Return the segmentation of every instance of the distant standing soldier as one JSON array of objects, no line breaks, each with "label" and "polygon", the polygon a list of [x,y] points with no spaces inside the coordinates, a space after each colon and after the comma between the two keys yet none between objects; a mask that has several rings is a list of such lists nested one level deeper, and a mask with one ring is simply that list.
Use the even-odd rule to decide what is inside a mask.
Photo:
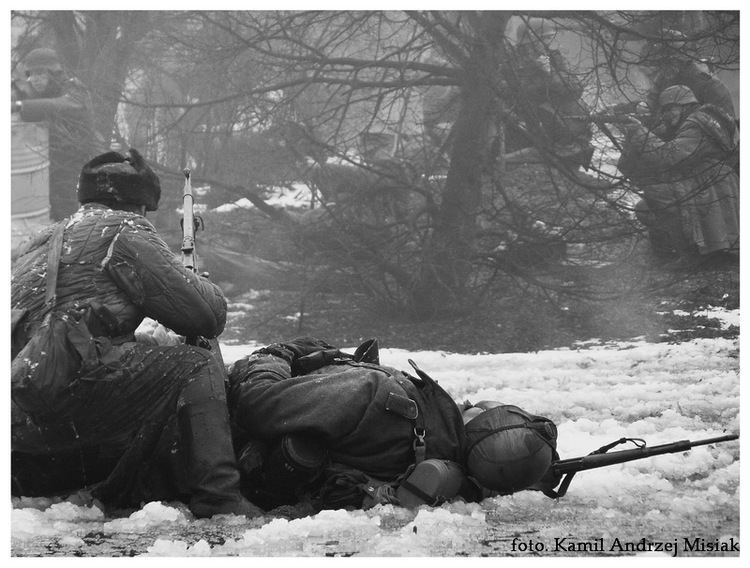
[{"label": "distant standing soldier", "polygon": [[739,249],[739,179],[732,162],[736,141],[735,123],[731,119],[722,120],[723,114],[716,113],[713,105],[700,103],[691,89],[684,85],[675,85],[665,89],[658,98],[661,120],[672,134],[663,140],[635,120],[629,129],[619,166],[643,190],[644,198],[636,207],[637,217],[647,226],[654,252],[688,257],[695,253],[702,255],[736,253]]},{"label": "distant standing soldier", "polygon": [[48,47],[31,50],[22,62],[27,81],[13,82],[11,110],[19,114],[22,120],[28,122],[45,122],[49,125],[50,187],[50,216],[53,221],[57,221],[75,212],[79,207],[71,188],[76,185],[80,165],[104,149],[95,134],[90,96],[87,90],[80,80],[67,76],[56,52]]},{"label": "distant standing soldier", "polygon": [[736,118],[734,104],[730,90],[720,79],[711,73],[695,58],[686,51],[685,43],[687,39],[680,31],[667,29],[662,32],[663,39],[659,41],[650,41],[642,49],[639,65],[651,84],[646,101],[653,112],[658,112],[658,100],[662,90],[674,85],[684,85],[690,88],[699,103],[713,105],[731,117]]},{"label": "distant standing soldier", "polygon": [[540,18],[533,18],[527,23],[522,23],[517,30],[516,58],[511,59],[504,72],[518,88],[509,90],[512,111],[525,119],[526,128],[520,131],[514,124],[510,124],[506,136],[506,151],[511,152],[534,145],[539,139],[560,158],[574,166],[582,165],[588,167],[592,152],[590,141],[592,134],[590,124],[583,117],[588,116],[589,110],[582,98],[583,86],[569,67],[561,51],[550,48],[557,31],[553,23]]},{"label": "distant standing soldier", "polygon": [[[20,254],[11,277],[12,337],[12,494],[28,496],[51,495],[93,485],[93,495],[109,505],[127,507],[154,500],[184,500],[198,518],[227,513],[252,516],[261,512],[240,494],[240,477],[233,449],[225,391],[226,370],[208,349],[188,344],[160,345],[136,340],[135,332],[145,316],[186,337],[217,337],[225,327],[226,301],[219,287],[183,266],[145,218],[146,211],[156,211],[160,196],[160,181],[135,149],[125,155],[110,151],[93,159],[82,168],[77,194],[82,206],[71,218],[45,228]],[[51,335],[47,330],[61,322],[61,331]],[[45,353],[37,358],[32,348],[35,344]]]}]

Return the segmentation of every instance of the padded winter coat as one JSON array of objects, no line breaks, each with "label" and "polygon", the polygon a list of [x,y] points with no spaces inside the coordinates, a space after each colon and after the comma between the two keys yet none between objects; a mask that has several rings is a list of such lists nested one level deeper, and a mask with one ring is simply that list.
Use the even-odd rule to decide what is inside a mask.
[{"label": "padded winter coat", "polygon": [[713,104],[733,118],[736,116],[732,95],[729,89],[719,78],[700,68],[695,61],[684,61],[665,66],[656,77],[646,97],[646,101],[652,109],[657,110],[659,96],[663,90],[670,86],[683,84],[690,88],[699,102],[703,104]]},{"label": "padded winter coat", "polygon": [[[92,361],[87,359],[75,377],[50,377],[58,395],[52,408],[32,396],[20,398],[12,387],[11,432],[13,493],[24,495],[50,495],[105,481],[96,490],[100,499],[127,507],[145,500],[178,498],[182,493],[179,475],[185,463],[174,464],[178,440],[187,439],[174,433],[175,419],[180,409],[189,405],[225,409],[225,369],[208,350],[189,345],[159,346],[134,342],[134,331],[146,315],[182,335],[215,337],[225,328],[226,302],[218,287],[183,267],[144,216],[87,203],[65,222],[54,310],[67,314],[80,311],[97,347]],[[19,326],[19,348],[37,331],[50,308],[45,302],[47,257],[54,225],[40,234],[22,250],[13,270],[11,282],[11,308],[27,311]],[[205,429],[204,436],[226,436],[227,432]]]},{"label": "padded winter coat", "polygon": [[735,146],[737,133],[732,122],[718,120],[722,115],[712,110],[711,105],[704,105],[697,108],[687,116],[679,126],[674,137],[666,141],[649,132],[643,127],[638,127],[631,132],[628,139],[625,153],[630,164],[637,164],[637,176],[641,181],[641,188],[648,198],[649,187],[643,180],[670,184],[677,199],[681,214],[685,237],[697,246],[700,253],[705,254],[715,251],[732,249],[739,246],[739,178],[733,168],[730,157]]},{"label": "padded winter coat", "polygon": [[[535,122],[549,142],[562,146],[577,143],[584,146],[590,142],[591,128],[588,119],[589,110],[582,98],[583,86],[568,66],[562,54],[556,50],[552,50],[537,59],[522,60],[520,65],[511,71],[520,90],[508,93],[513,110],[527,121]],[[507,150],[514,150],[516,144],[511,137],[506,142]]]},{"label": "padded winter coat", "polygon": [[[109,337],[116,343],[133,340],[133,333],[144,317],[151,317],[181,335],[214,338],[222,332],[226,321],[226,301],[221,291],[216,285],[184,268],[146,218],[138,214],[115,210],[96,204],[86,204],[67,221],[57,283],[57,310],[94,308],[98,316],[88,323],[93,335]],[[29,310],[25,320],[25,332],[28,337],[36,330],[49,310],[45,303],[45,280],[49,239],[55,226],[51,226],[20,250],[11,278],[11,308]]]},{"label": "padded winter coat", "polygon": [[380,365],[348,361],[326,366],[306,374],[294,375],[291,361],[271,354],[257,353],[236,362],[230,369],[228,399],[234,432],[239,446],[252,438],[268,441],[276,440],[286,434],[304,434],[317,436],[328,450],[331,461],[354,468],[374,477],[387,480],[404,473],[415,460],[416,431],[424,430],[424,459],[437,458],[462,462],[464,438],[463,427],[460,411],[450,396],[433,381],[415,378],[402,371]]}]

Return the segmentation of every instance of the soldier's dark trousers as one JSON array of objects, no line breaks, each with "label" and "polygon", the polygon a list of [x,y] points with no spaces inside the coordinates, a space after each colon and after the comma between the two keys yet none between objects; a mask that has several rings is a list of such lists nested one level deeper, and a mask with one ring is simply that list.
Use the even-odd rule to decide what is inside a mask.
[{"label": "soldier's dark trousers", "polygon": [[685,234],[680,207],[680,197],[669,184],[655,184],[644,190],[644,198],[636,204],[635,209],[636,218],[648,229],[651,246],[655,253],[663,255],[687,253],[690,249],[690,243]]},{"label": "soldier's dark trousers", "polygon": [[223,370],[219,362],[206,350],[192,346],[162,347],[136,345],[123,354],[116,363],[75,381],[70,387],[68,403],[52,416],[16,414],[12,427],[12,494],[29,496],[59,493],[93,485],[93,494],[108,505],[128,507],[152,500],[183,499],[198,517],[221,513],[244,513],[249,505],[239,493],[239,475],[231,442]]}]

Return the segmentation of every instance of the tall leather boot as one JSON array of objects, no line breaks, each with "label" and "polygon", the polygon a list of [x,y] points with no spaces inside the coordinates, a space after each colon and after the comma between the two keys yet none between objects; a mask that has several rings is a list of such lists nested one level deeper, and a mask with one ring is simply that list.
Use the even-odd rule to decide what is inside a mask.
[{"label": "tall leather boot", "polygon": [[219,514],[236,514],[251,517],[262,515],[263,511],[245,498],[240,491],[240,475],[233,448],[226,403],[220,399],[209,399],[197,403],[187,404],[178,410],[178,425],[182,453],[185,457],[185,468],[188,488],[191,494],[189,506],[195,517],[209,517]]}]

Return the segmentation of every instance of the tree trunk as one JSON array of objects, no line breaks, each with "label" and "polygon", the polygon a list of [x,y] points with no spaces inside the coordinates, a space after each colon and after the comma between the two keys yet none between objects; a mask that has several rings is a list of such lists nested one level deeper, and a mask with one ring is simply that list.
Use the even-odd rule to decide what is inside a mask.
[{"label": "tree trunk", "polygon": [[431,240],[425,251],[425,260],[413,293],[413,306],[418,317],[427,318],[446,312],[460,311],[467,301],[471,302],[471,293],[468,287],[474,268],[474,245],[477,217],[482,205],[482,184],[487,165],[489,142],[495,98],[493,83],[497,71],[498,59],[502,49],[502,34],[497,31],[504,29],[508,16],[493,15],[485,22],[475,22],[477,41],[473,48],[461,88],[459,113],[450,134],[453,141],[448,172]]},{"label": "tree trunk", "polygon": [[94,11],[84,12],[85,18],[83,25],[79,25],[72,11],[49,11],[49,24],[54,33],[58,51],[73,75],[80,79],[89,90],[92,98],[95,130],[101,138],[100,144],[108,146],[119,101],[137,43],[149,29],[150,13],[141,11]]}]

